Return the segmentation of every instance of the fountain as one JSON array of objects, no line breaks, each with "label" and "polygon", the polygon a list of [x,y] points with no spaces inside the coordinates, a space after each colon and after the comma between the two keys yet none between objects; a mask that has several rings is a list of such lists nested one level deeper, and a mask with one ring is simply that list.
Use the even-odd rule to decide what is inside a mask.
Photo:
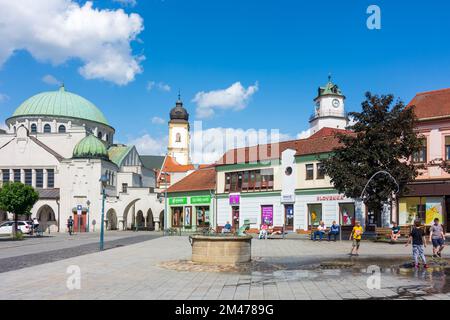
[{"label": "fountain", "polygon": [[245,219],[243,226],[239,228],[237,234],[221,234],[199,235],[194,235],[190,237],[191,247],[192,245],[192,262],[222,265],[234,265],[251,261],[251,236],[244,233],[250,228],[250,221]]}]

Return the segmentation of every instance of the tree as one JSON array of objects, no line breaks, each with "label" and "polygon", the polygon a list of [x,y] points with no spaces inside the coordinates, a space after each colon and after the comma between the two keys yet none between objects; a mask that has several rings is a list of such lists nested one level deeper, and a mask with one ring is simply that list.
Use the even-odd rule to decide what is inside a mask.
[{"label": "tree", "polygon": [[4,184],[0,191],[0,209],[14,214],[14,220],[13,235],[15,238],[18,225],[18,215],[30,215],[31,207],[37,202],[39,198],[39,194],[30,186],[23,184],[19,182],[9,182]]},{"label": "tree", "polygon": [[[367,91],[365,101],[362,102],[362,111],[349,113],[350,117],[354,118],[355,123],[347,128],[354,133],[338,133],[337,137],[340,143],[339,147],[335,149],[332,155],[323,161],[326,173],[330,178],[335,188],[346,196],[352,198],[359,198],[366,184],[375,173],[382,170],[391,174],[398,184],[400,195],[407,190],[407,183],[417,178],[419,166],[409,161],[414,153],[419,151],[422,142],[414,130],[416,121],[413,107],[406,108],[402,101],[398,100],[394,103],[394,95],[373,95]],[[397,184],[387,175],[377,175],[368,185],[363,200],[370,211],[375,213],[378,220],[384,204],[388,201],[397,190]]]}]

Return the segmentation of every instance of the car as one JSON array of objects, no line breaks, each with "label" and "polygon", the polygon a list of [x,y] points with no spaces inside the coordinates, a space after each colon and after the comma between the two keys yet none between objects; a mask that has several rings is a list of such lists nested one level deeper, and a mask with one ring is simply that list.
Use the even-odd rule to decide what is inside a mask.
[{"label": "car", "polygon": [[[8,234],[12,234],[12,230],[14,222],[15,221],[7,221],[0,224],[0,234],[4,235]],[[31,232],[32,226],[26,221],[18,221],[18,225],[19,229],[23,234],[27,234]]]}]

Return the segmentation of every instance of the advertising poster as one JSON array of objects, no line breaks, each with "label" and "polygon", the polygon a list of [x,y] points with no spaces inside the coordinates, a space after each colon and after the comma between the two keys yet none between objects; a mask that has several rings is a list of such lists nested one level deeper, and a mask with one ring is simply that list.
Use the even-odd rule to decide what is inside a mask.
[{"label": "advertising poster", "polygon": [[443,221],[442,212],[442,198],[431,198],[427,197],[426,202],[426,222],[425,220],[426,225],[430,225],[433,221],[436,217],[437,218],[441,221]]},{"label": "advertising poster", "polygon": [[273,225],[273,206],[263,206],[261,207],[262,213],[262,223],[268,224],[269,225]]}]

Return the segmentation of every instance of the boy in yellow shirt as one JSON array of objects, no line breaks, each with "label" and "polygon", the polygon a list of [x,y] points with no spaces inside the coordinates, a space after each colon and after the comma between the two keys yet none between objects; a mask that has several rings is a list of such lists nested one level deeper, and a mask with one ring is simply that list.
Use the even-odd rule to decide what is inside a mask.
[{"label": "boy in yellow shirt", "polygon": [[363,230],[362,226],[361,226],[359,221],[356,221],[351,233],[349,240],[353,240],[352,247],[352,249],[349,255],[354,255],[358,256],[359,255],[358,252],[360,245],[361,237],[362,239]]}]

